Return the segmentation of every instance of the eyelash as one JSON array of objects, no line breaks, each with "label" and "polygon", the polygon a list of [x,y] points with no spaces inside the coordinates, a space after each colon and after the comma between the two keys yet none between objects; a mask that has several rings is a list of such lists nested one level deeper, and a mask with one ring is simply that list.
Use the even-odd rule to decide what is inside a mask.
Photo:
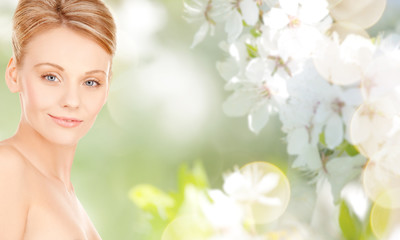
[{"label": "eyelash", "polygon": [[[41,78],[47,81],[51,82],[55,82],[56,81],[51,81],[46,78],[49,77],[53,77],[57,79],[58,81],[58,77],[53,74],[44,74],[40,76],[42,77]],[[89,80],[85,81],[85,83],[89,81],[91,81],[95,83],[97,85],[93,86],[88,86],[90,87],[99,87],[101,85],[98,81],[94,80]],[[89,85],[85,85],[87,86]]]}]

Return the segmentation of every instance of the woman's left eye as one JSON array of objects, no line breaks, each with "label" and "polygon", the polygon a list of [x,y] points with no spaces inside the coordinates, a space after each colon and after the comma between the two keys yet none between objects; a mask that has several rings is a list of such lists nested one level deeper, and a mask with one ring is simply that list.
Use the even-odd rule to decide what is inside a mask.
[{"label": "woman's left eye", "polygon": [[86,87],[87,86],[94,87],[99,85],[100,84],[96,81],[92,80],[89,80],[85,82]]}]

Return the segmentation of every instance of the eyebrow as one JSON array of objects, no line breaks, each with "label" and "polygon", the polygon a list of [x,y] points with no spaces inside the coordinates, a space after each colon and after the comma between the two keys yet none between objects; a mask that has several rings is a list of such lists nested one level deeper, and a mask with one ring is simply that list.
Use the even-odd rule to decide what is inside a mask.
[{"label": "eyebrow", "polygon": [[[60,71],[64,71],[64,68],[56,64],[45,62],[47,63],[41,63],[34,65],[34,67],[38,67],[44,65],[48,65],[56,68],[60,70]],[[89,71],[84,74],[87,75],[88,75],[96,73],[101,73],[107,76],[106,72],[102,70],[91,70],[93,71]]]}]

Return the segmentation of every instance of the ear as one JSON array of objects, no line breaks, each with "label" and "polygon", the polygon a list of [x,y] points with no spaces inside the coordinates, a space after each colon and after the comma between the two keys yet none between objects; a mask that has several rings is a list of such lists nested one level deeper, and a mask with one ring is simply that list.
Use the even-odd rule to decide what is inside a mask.
[{"label": "ear", "polygon": [[20,91],[20,86],[18,81],[17,80],[17,69],[15,57],[11,57],[6,69],[5,73],[5,77],[6,83],[10,91],[14,93]]}]

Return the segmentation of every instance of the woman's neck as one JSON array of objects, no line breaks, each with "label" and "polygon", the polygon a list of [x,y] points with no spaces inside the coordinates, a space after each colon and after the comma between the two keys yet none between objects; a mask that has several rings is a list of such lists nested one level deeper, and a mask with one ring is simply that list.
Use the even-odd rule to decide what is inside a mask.
[{"label": "woman's neck", "polygon": [[22,119],[15,135],[9,139],[10,141],[25,158],[40,172],[47,177],[60,181],[64,184],[68,191],[73,192],[73,188],[70,179],[70,174],[76,148],[76,145],[71,145],[69,146],[57,144],[48,140],[41,135],[25,121]]}]

